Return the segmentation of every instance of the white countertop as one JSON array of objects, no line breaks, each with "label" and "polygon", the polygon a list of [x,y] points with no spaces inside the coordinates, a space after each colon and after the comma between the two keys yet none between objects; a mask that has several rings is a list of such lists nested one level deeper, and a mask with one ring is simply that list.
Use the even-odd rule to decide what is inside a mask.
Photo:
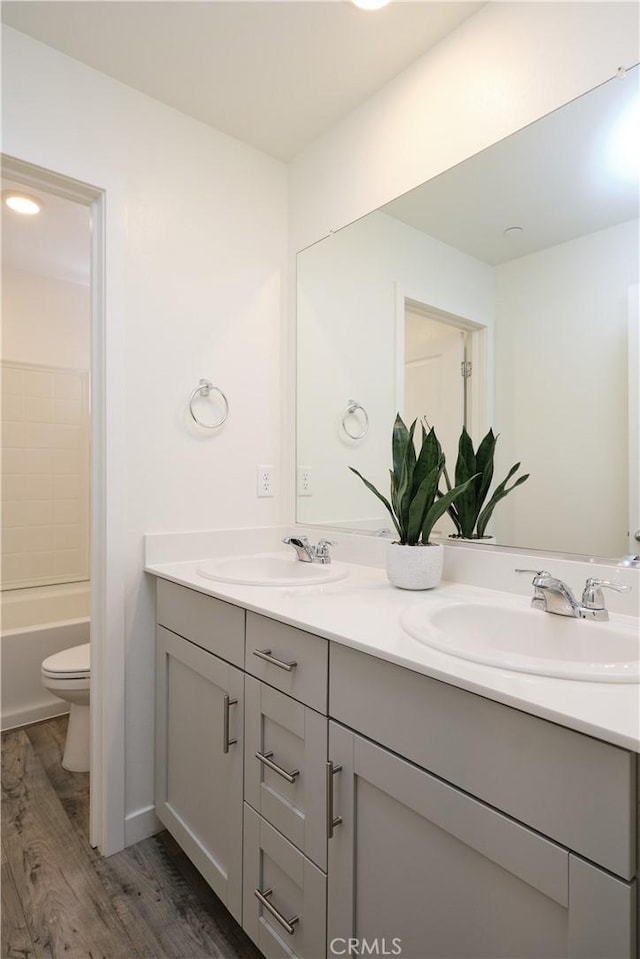
[{"label": "white countertop", "polygon": [[[205,579],[196,572],[202,560],[147,564],[147,572],[415,671],[622,747],[640,752],[640,684],[586,682],[552,678],[491,667],[454,657],[424,645],[405,633],[400,624],[400,615],[408,606],[435,601],[474,601],[491,596],[492,591],[467,585],[443,583],[436,590],[413,592],[396,589],[389,584],[382,569],[347,564],[349,577],[333,583],[308,587],[267,587],[225,584]],[[518,597],[525,607],[530,603],[527,597]],[[514,602],[514,594],[507,594],[509,601]],[[496,593],[496,599],[506,594]]]}]

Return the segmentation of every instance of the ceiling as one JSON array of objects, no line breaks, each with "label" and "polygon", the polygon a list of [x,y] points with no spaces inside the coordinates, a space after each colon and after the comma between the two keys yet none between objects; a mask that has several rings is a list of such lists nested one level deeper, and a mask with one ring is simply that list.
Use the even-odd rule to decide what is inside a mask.
[{"label": "ceiling", "polygon": [[394,2],[380,11],[364,12],[345,0],[314,2],[256,0],[137,2],[7,0],[1,4],[3,22],[136,89],[286,162],[332,125],[364,101],[485,4],[476,2]]},{"label": "ceiling", "polygon": [[[615,78],[385,206],[382,211],[480,260],[496,265],[638,217],[640,204],[640,67],[635,67],[622,79]],[[522,233],[504,235],[505,228],[522,226]]]},{"label": "ceiling", "polygon": [[1,184],[2,191],[15,189],[41,200],[42,208],[40,214],[27,216],[14,212],[2,204],[1,224],[2,240],[2,268],[18,270],[85,285],[89,284],[91,249],[89,208],[80,204],[31,187],[27,187],[3,177]]}]

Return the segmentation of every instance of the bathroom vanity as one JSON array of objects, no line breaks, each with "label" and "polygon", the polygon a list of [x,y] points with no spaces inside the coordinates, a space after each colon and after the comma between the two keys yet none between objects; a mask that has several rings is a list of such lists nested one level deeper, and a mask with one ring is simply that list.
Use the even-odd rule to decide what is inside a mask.
[{"label": "bathroom vanity", "polygon": [[[610,735],[588,736],[584,720],[559,719],[548,704],[565,687],[589,686],[597,701],[603,685],[525,677],[476,666],[480,674],[502,674],[503,689],[517,689],[518,709],[499,688],[481,690],[462,674],[446,682],[443,672],[419,659],[412,668],[403,643],[391,630],[369,652],[346,625],[342,638],[316,610],[345,623],[378,616],[378,635],[385,634],[384,606],[412,600],[386,586],[381,571],[306,590],[265,590],[206,583],[185,563],[147,568],[157,576],[157,684],[156,813],[265,956],[319,957],[349,954],[349,939],[375,944],[373,954],[419,959],[448,956],[599,959],[634,959],[637,955],[638,765],[632,737],[614,728]],[[629,710],[639,687],[616,685],[600,696],[606,713],[617,690]]]}]

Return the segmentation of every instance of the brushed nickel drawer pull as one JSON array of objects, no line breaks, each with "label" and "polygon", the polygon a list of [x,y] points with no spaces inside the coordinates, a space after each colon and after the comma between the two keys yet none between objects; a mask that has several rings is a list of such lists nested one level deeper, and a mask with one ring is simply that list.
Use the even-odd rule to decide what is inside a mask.
[{"label": "brushed nickel drawer pull", "polygon": [[270,649],[260,650],[253,650],[253,655],[290,673],[297,665],[297,661],[287,662],[280,660],[273,656]]},{"label": "brushed nickel drawer pull", "polygon": [[237,743],[237,739],[230,740],[229,735],[229,716],[230,706],[238,703],[237,699],[230,699],[229,695],[224,694],[223,717],[223,753],[227,754],[229,751],[229,746]]},{"label": "brushed nickel drawer pull", "polygon": [[293,784],[298,776],[300,775],[300,771],[296,769],[290,772],[287,771],[272,760],[273,752],[264,753],[256,752],[255,757],[264,765],[279,775],[288,782]]},{"label": "brushed nickel drawer pull", "polygon": [[342,770],[341,764],[334,764],[329,760],[326,764],[326,804],[327,826],[327,839],[333,838],[334,831],[334,827],[342,823],[342,817],[338,816],[334,817],[333,798],[333,779],[334,775]]},{"label": "brushed nickel drawer pull", "polygon": [[286,931],[289,935],[293,935],[295,931],[294,927],[299,921],[299,917],[295,916],[288,920],[273,906],[268,897],[272,895],[273,889],[268,889],[263,892],[259,889],[255,889],[254,894],[263,907],[267,910]]}]

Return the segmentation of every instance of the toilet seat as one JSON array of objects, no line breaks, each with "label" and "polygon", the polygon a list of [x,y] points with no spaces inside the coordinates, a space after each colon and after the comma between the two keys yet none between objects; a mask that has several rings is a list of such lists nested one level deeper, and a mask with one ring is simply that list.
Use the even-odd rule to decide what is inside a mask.
[{"label": "toilet seat", "polygon": [[55,680],[86,680],[90,678],[90,644],[84,644],[64,650],[46,658],[42,663],[41,670],[42,676]]}]

